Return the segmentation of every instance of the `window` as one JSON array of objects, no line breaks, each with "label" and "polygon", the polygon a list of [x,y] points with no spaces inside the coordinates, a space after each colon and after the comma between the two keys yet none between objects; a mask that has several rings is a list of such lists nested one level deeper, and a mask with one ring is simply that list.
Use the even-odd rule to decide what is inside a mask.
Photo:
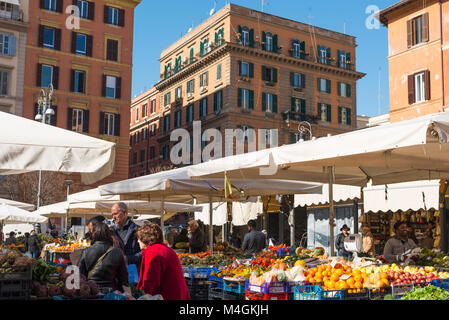
[{"label": "window", "polygon": [[144,162],[146,159],[145,160],[146,151],[147,150],[144,149],[140,150],[140,162]]},{"label": "window", "polygon": [[170,115],[166,115],[163,119],[164,123],[163,121],[163,132],[166,133],[170,130]]},{"label": "window", "polygon": [[46,88],[51,84],[53,83],[53,66],[47,65],[42,65],[41,82],[41,86],[42,88]]},{"label": "window", "polygon": [[4,70],[0,70],[0,95],[8,95],[8,86],[9,76],[9,72]]},{"label": "window", "polygon": [[296,113],[305,114],[306,112],[306,100],[294,97],[292,97],[291,111]]},{"label": "window", "polygon": [[80,93],[85,93],[85,84],[86,76],[85,71],[74,70],[73,73],[73,92]]},{"label": "window", "polygon": [[323,103],[318,103],[318,117],[323,121],[331,122],[331,105]]},{"label": "window", "polygon": [[73,131],[80,132],[84,132],[83,130],[83,126],[84,110],[78,109],[72,109],[72,126],[71,130]]},{"label": "window", "polygon": [[242,29],[241,35],[241,39],[242,45],[246,46],[247,45],[249,44],[250,36],[248,28],[246,28],[246,27]]},{"label": "window", "polygon": [[194,92],[194,79],[191,79],[191,80],[187,82],[187,88],[186,86],[187,94],[191,93],[189,94],[193,94]]},{"label": "window", "polygon": [[118,8],[108,7],[108,23],[114,25],[119,25],[119,10]]},{"label": "window", "polygon": [[106,97],[111,98],[116,98],[116,94],[117,78],[113,76],[106,76]]},{"label": "window", "polygon": [[351,95],[351,85],[350,85],[346,83],[338,82],[338,95],[342,97],[350,97]]},{"label": "window", "polygon": [[163,160],[168,160],[169,158],[170,150],[170,146],[168,145],[164,145],[162,148],[162,156]]},{"label": "window", "polygon": [[351,125],[351,109],[346,107],[340,107],[342,106],[338,107],[338,121],[340,124]]},{"label": "window", "polygon": [[85,55],[86,55],[87,49],[87,36],[84,34],[76,33],[76,54]]},{"label": "window", "polygon": [[204,98],[200,100],[200,117],[205,117],[207,114],[207,98]]},{"label": "window", "polygon": [[247,62],[241,62],[241,75],[244,76],[249,76],[249,63]]},{"label": "window", "polygon": [[154,146],[150,146],[149,157],[150,160],[153,160],[155,156],[155,148]]},{"label": "window", "polygon": [[47,10],[54,11],[56,11],[56,0],[45,0],[44,8]]},{"label": "window", "polygon": [[150,103],[151,107],[150,113],[152,114],[155,113],[156,109],[156,99],[152,99]]},{"label": "window", "polygon": [[322,64],[330,64],[330,59],[331,53],[330,48],[328,48],[324,46],[318,46],[318,62]]},{"label": "window", "polygon": [[90,18],[89,17],[89,11],[88,13],[89,7],[89,3],[87,1],[79,0],[78,2],[78,6],[80,13],[80,17],[86,19]]},{"label": "window", "polygon": [[105,113],[104,118],[104,134],[110,136],[114,136],[115,134],[115,119],[116,115],[111,113]]},{"label": "window", "polygon": [[216,70],[217,74],[216,79],[217,81],[222,79],[222,65],[220,62],[217,66],[217,72]]},{"label": "window", "polygon": [[222,108],[223,102],[223,91],[221,90],[214,93],[214,112],[218,113]]},{"label": "window", "polygon": [[241,107],[243,107],[245,109],[249,108],[249,90],[245,89],[241,89]]},{"label": "window", "polygon": [[238,106],[239,108],[248,109],[254,109],[254,91],[252,90],[245,89],[239,88],[238,91]]},{"label": "window", "polygon": [[269,93],[262,93],[262,111],[265,112],[277,113],[277,95]]},{"label": "window", "polygon": [[142,130],[142,140],[146,140],[147,138],[147,130],[149,129],[145,128]]},{"label": "window", "polygon": [[323,78],[318,78],[318,88],[319,92],[330,93],[331,93],[331,80],[330,80]]},{"label": "window", "polygon": [[51,28],[44,27],[43,30],[43,46],[44,48],[55,49],[55,29]]},{"label": "window", "polygon": [[194,116],[194,106],[195,105],[191,104],[186,107],[186,122],[189,123],[193,122]]},{"label": "window", "polygon": [[142,105],[142,118],[145,118],[147,115],[147,104],[143,104],[145,105]]},{"label": "window", "polygon": [[305,59],[306,56],[305,51],[305,41],[293,40],[292,45],[292,56],[298,58]]},{"label": "window", "polygon": [[182,97],[182,86],[180,86],[176,88],[175,91],[175,100],[181,99]]},{"label": "window", "polygon": [[164,96],[164,105],[165,107],[170,105],[171,99],[171,92],[167,92]]},{"label": "window", "polygon": [[181,126],[181,110],[177,110],[174,114],[174,127],[177,128]]},{"label": "window", "polygon": [[108,39],[107,40],[107,44],[106,59],[112,61],[118,61],[118,40]]},{"label": "window", "polygon": [[351,59],[351,54],[348,52],[338,50],[338,67],[347,69],[350,66],[349,63]]},{"label": "window", "polygon": [[[138,155],[137,151],[133,153],[133,164],[136,165],[138,161]],[[136,175],[137,177],[137,172]]]},{"label": "window", "polygon": [[224,30],[225,29],[221,28],[215,33],[215,45],[218,46],[222,44],[224,40]]},{"label": "window", "polygon": [[417,103],[425,101],[425,83],[424,72],[416,74],[415,74],[414,78],[415,84],[415,103]]},{"label": "window", "polygon": [[277,69],[275,68],[271,68],[263,66],[262,67],[262,80],[273,83],[276,83],[277,81]]},{"label": "window", "polygon": [[135,140],[135,144],[137,144],[139,141],[139,131],[136,131],[134,136]]},{"label": "window", "polygon": [[292,73],[290,74],[291,80],[291,85],[296,88],[305,88],[305,76],[304,74],[296,73]]},{"label": "window", "polygon": [[429,21],[428,13],[424,14],[407,21],[407,43],[409,48],[412,46],[425,42],[429,41],[429,24],[428,19]]},{"label": "window", "polygon": [[138,122],[139,120],[139,107],[136,107],[135,118],[135,122]]},{"label": "window", "polygon": [[204,88],[208,86],[208,72],[206,72],[200,75],[200,88]]},{"label": "window", "polygon": [[4,34],[0,34],[0,54],[14,56],[16,55],[17,37],[10,35]]},{"label": "window", "polygon": [[208,38],[207,37],[202,40],[201,39],[200,46],[200,54],[201,56],[210,51]]}]

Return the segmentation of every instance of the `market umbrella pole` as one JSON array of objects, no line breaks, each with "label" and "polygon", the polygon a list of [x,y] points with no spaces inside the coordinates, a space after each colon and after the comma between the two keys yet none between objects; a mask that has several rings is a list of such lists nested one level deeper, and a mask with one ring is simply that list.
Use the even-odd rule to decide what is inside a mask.
[{"label": "market umbrella pole", "polygon": [[210,189],[209,192],[209,216],[210,220],[209,229],[209,236],[210,252],[213,253],[213,220],[212,222],[213,216],[213,212],[212,193],[212,189]]},{"label": "market umbrella pole", "polygon": [[295,216],[294,204],[290,202],[291,199],[288,195],[287,197],[289,205],[289,209],[290,213],[289,215],[290,231],[290,246],[293,247],[295,246]]},{"label": "market umbrella pole", "polygon": [[163,237],[163,239],[165,239],[164,224],[164,218],[165,212],[164,208],[165,206],[164,202],[164,197],[162,197],[161,202],[161,212],[160,225]]},{"label": "market umbrella pole", "polygon": [[329,231],[330,237],[330,255],[333,256],[335,255],[334,248],[334,211],[333,194],[334,172],[334,167],[330,166],[328,167],[329,175],[329,223],[330,233]]}]

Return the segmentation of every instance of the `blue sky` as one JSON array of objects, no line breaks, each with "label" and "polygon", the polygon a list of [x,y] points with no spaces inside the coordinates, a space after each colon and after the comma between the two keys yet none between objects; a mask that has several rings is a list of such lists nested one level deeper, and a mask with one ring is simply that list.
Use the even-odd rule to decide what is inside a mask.
[{"label": "blue sky", "polygon": [[[374,116],[389,112],[388,63],[387,59],[388,51],[388,40],[387,29],[381,25],[377,29],[370,17],[373,12],[372,6],[382,9],[394,4],[399,0],[341,0],[337,1],[327,0],[320,1],[300,0],[265,0],[264,12],[339,32],[343,32],[356,37],[357,49],[356,47],[357,70],[367,74],[364,78],[358,81],[357,90],[357,101],[358,115]],[[196,26],[207,19],[210,11],[214,6],[214,0],[143,0],[135,11],[134,49],[133,68],[132,97],[150,88],[159,81],[159,60],[160,52],[185,34],[191,25]],[[216,7],[218,11],[229,2],[261,11],[261,0],[216,0]],[[379,114],[379,78],[381,97]],[[367,28],[367,21],[371,24],[375,28]]]}]

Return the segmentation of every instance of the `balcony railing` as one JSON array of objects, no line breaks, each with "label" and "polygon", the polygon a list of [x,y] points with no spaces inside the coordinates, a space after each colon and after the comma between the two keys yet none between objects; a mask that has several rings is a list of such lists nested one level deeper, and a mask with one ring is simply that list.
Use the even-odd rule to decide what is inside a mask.
[{"label": "balcony railing", "polygon": [[300,113],[299,112],[287,111],[282,114],[283,120],[284,121],[297,121],[299,122],[306,121],[310,123],[316,124],[318,119],[318,117],[311,115]]},{"label": "balcony railing", "polygon": [[23,11],[21,10],[5,11],[7,10],[0,10],[0,18],[12,20],[19,21],[23,21]]}]

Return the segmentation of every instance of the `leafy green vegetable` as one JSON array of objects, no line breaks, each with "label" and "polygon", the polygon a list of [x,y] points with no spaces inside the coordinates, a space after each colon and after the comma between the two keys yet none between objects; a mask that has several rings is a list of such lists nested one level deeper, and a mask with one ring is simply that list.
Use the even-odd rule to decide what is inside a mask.
[{"label": "leafy green vegetable", "polygon": [[429,285],[425,287],[415,287],[412,291],[405,294],[401,299],[402,300],[449,300],[449,292],[441,288],[433,286],[434,285]]}]

